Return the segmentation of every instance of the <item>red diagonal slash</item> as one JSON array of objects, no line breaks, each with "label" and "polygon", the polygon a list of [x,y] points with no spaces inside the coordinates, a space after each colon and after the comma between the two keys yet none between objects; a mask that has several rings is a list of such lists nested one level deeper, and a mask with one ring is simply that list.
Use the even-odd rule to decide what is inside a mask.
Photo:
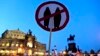
[{"label": "red diagonal slash", "polygon": [[62,10],[61,10],[58,12],[52,14],[39,19],[39,21],[42,21],[49,18],[59,14],[65,11],[64,9]]}]

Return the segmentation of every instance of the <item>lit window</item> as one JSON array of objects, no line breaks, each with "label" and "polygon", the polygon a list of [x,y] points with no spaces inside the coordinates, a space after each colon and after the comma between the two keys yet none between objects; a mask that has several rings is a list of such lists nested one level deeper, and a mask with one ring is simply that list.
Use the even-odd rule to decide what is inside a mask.
[{"label": "lit window", "polygon": [[0,50],[0,53],[4,53],[4,50]]},{"label": "lit window", "polygon": [[28,55],[32,55],[32,50],[30,50],[32,49],[28,50]]},{"label": "lit window", "polygon": [[9,44],[9,43],[7,43],[6,45],[8,48]]},{"label": "lit window", "polygon": [[6,53],[9,54],[9,50],[5,50]]},{"label": "lit window", "polygon": [[10,53],[15,54],[17,53],[16,50],[11,50]]},{"label": "lit window", "polygon": [[26,51],[22,48],[18,48],[18,53],[24,53]]},{"label": "lit window", "polygon": [[20,44],[20,47],[23,47],[23,44]]},{"label": "lit window", "polygon": [[35,44],[35,49],[37,47]]},{"label": "lit window", "polygon": [[22,51],[22,49],[20,48],[18,48],[18,53],[21,53]]},{"label": "lit window", "polygon": [[2,45],[3,46],[5,46],[4,42]]},{"label": "lit window", "polygon": [[27,46],[32,48],[33,46],[32,42],[28,42],[27,45]]},{"label": "lit window", "polygon": [[18,44],[16,44],[16,47],[18,47]]},{"label": "lit window", "polygon": [[12,48],[14,45],[15,44],[11,44]]}]

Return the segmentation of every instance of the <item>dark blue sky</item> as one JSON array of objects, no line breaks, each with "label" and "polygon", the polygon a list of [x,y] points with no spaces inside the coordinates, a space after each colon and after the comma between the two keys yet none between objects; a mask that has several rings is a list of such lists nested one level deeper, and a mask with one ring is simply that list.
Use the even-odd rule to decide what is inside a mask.
[{"label": "dark blue sky", "polygon": [[[75,41],[83,51],[86,50],[94,49],[97,50],[100,48],[100,19],[100,1],[98,0],[54,0],[57,1],[63,4],[67,7],[68,11],[69,11],[70,19],[67,26],[62,30],[55,32],[53,32],[52,37],[52,43],[51,47],[53,48],[54,45],[56,45],[58,50],[60,51],[65,49],[65,46],[67,46],[67,38],[68,38],[70,34],[74,34],[76,35],[75,40]],[[37,38],[37,40],[43,43],[46,43],[48,48],[48,44],[49,32],[48,32],[44,30],[40,27],[38,25],[36,22],[35,17],[35,13],[38,6],[44,2],[48,1],[52,1],[50,0],[0,0],[0,36],[6,29],[13,30],[18,28],[22,31],[26,33],[28,32],[28,29],[31,29],[33,33]]]}]

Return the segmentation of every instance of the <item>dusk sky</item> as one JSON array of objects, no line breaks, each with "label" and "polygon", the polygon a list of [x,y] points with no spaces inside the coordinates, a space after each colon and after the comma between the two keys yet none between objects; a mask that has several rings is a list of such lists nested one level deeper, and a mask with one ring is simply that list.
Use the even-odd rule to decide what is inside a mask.
[{"label": "dusk sky", "polygon": [[19,28],[22,31],[26,33],[27,33],[30,28],[32,32],[32,34],[36,36],[38,41],[43,43],[47,44],[47,50],[48,48],[48,44],[49,34],[50,34],[49,32],[42,29],[37,23],[35,19],[35,14],[36,10],[40,4],[41,4],[48,1],[56,1],[62,3],[64,5],[65,5],[69,12],[69,21],[66,27],[63,29],[59,31],[53,32],[52,34],[52,38],[51,49],[55,48],[54,47],[55,44],[58,51],[60,51],[64,50],[66,45],[68,44],[67,39],[68,38],[70,34],[75,34],[75,41],[78,46],[79,44],[80,49],[84,50],[83,51],[87,50],[88,51],[91,49],[98,50],[100,47],[100,0],[0,0],[0,37],[1,35],[6,29],[11,30],[15,30]]}]

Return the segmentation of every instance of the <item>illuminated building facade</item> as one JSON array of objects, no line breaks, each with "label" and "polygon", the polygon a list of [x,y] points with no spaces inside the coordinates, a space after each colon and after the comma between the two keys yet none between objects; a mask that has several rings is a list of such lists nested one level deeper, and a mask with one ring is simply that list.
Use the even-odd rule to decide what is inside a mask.
[{"label": "illuminated building facade", "polygon": [[18,29],[19,30],[6,30],[2,35],[0,39],[0,56],[6,55],[7,56],[11,55],[9,56],[16,55],[14,56],[18,55],[22,56],[27,55],[37,55],[44,56],[44,54],[46,50],[46,44],[43,44],[37,41],[35,36],[32,36],[32,33],[30,29],[29,32],[27,34],[23,32]]}]

